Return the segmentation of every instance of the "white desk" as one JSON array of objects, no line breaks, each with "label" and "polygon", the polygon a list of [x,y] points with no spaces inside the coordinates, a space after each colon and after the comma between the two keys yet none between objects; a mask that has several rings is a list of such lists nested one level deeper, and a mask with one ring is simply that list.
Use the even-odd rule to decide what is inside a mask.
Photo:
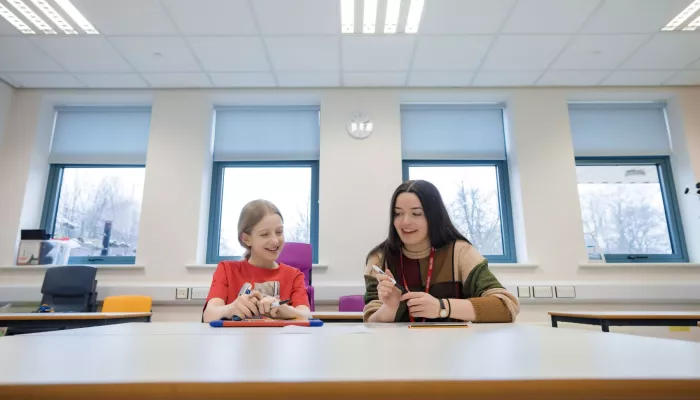
[{"label": "white desk", "polygon": [[285,328],[213,328],[197,323],[152,323],[119,325],[60,332],[0,338],[0,398],[108,399],[147,397],[154,399],[202,398],[211,399],[231,398],[232,393],[241,398],[258,396],[309,399],[331,398],[375,399],[412,398],[529,398],[548,399],[561,398],[592,399],[615,395],[617,399],[689,399],[700,394],[700,343],[565,329],[555,329],[515,324],[477,325],[464,329],[409,329],[404,325],[368,325],[369,333],[345,333],[353,324],[328,325],[322,328],[310,328],[302,334],[283,334]]},{"label": "white desk", "polygon": [[624,311],[594,312],[579,311],[577,312],[549,312],[553,327],[557,327],[559,322],[579,323],[593,325],[600,325],[603,332],[609,332],[610,326],[695,326],[700,323],[700,311],[691,312],[685,311]]},{"label": "white desk", "polygon": [[11,334],[13,330],[28,331],[36,332],[97,326],[119,324],[134,322],[149,322],[153,313],[148,312],[138,313],[104,313],[100,312],[72,313],[56,312],[54,313],[0,313],[0,327],[6,327],[10,328],[7,334]]}]

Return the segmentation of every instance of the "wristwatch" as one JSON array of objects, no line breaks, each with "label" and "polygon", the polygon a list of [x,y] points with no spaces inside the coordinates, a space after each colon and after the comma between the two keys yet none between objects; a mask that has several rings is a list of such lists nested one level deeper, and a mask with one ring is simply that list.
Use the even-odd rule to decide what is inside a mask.
[{"label": "wristwatch", "polygon": [[440,308],[439,317],[442,318],[447,318],[448,314],[448,312],[445,306],[443,299],[437,299],[439,300]]}]

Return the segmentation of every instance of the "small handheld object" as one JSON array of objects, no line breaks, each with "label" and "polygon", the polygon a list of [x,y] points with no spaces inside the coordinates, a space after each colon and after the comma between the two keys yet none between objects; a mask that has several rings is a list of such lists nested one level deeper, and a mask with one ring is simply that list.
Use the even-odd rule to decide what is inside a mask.
[{"label": "small handheld object", "polygon": [[253,287],[253,286],[251,283],[247,282],[243,284],[239,292],[238,296],[250,294]]},{"label": "small handheld object", "polygon": [[285,320],[263,319],[245,319],[243,320],[219,320],[210,322],[210,327],[274,327],[295,326],[318,327],[323,326],[323,321],[317,319],[303,320]]},{"label": "small handheld object", "polygon": [[286,299],[288,300],[278,301],[271,304],[271,307],[278,307],[282,305],[287,304],[291,302],[291,299]]},{"label": "small handheld object", "polygon": [[422,329],[441,328],[469,328],[469,324],[460,322],[450,323],[436,323],[425,322],[421,323],[412,323],[408,325],[409,329],[424,328]]},{"label": "small handheld object", "polygon": [[[406,293],[407,291],[404,287],[397,283],[395,279],[389,277],[390,281],[403,293]],[[372,265],[372,269],[379,274],[386,276],[388,276],[385,272],[375,265]]]}]

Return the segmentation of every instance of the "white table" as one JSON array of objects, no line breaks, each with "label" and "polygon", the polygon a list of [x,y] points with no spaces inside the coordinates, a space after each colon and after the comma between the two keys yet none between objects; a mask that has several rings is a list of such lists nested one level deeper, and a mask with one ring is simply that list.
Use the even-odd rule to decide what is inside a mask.
[{"label": "white table", "polygon": [[7,332],[12,334],[12,330],[23,330],[36,332],[107,325],[128,323],[133,322],[150,322],[152,314],[151,312],[133,313],[114,313],[92,312],[80,313],[55,312],[51,313],[0,313],[0,327],[7,327],[11,329]]},{"label": "white table", "polygon": [[560,398],[592,399],[615,395],[617,399],[696,398],[700,392],[700,343],[567,329],[554,329],[518,324],[475,325],[465,329],[408,329],[405,324],[377,325],[333,324],[318,328],[213,328],[197,323],[133,323],[67,331],[0,338],[0,398],[49,398],[53,399],[136,398],[140,396],[156,399],[202,398],[213,399],[254,397],[311,399],[332,397],[353,399],[434,398],[458,399],[527,398],[549,399]]},{"label": "white table", "polygon": [[610,326],[695,326],[700,324],[700,311],[688,312],[690,311],[618,311],[596,312],[576,311],[558,312],[549,312],[553,327],[557,327],[559,322],[576,323],[594,325],[600,325],[603,332],[609,332]]}]

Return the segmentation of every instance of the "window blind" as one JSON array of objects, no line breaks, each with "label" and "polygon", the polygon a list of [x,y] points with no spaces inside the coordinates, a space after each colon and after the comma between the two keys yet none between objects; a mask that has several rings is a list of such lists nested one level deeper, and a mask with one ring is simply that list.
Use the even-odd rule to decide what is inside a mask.
[{"label": "window blind", "polygon": [[64,107],[56,109],[55,123],[49,160],[52,164],[145,164],[149,136],[151,111],[150,107]]},{"label": "window blind", "polygon": [[301,160],[318,160],[320,152],[320,141],[319,106],[281,106],[277,107],[261,106],[259,107],[238,107],[216,108],[214,156],[214,161],[278,161]]},{"label": "window blind", "polygon": [[506,159],[503,117],[503,110],[501,106],[459,105],[403,105],[401,111],[402,153],[403,159],[414,160],[438,160],[442,159],[457,160],[502,160]]},{"label": "window blind", "polygon": [[665,113],[665,103],[630,103],[626,104],[610,103],[591,104],[587,103],[571,103],[569,107],[569,115],[575,156],[636,156],[669,155],[671,151],[671,146]]}]

